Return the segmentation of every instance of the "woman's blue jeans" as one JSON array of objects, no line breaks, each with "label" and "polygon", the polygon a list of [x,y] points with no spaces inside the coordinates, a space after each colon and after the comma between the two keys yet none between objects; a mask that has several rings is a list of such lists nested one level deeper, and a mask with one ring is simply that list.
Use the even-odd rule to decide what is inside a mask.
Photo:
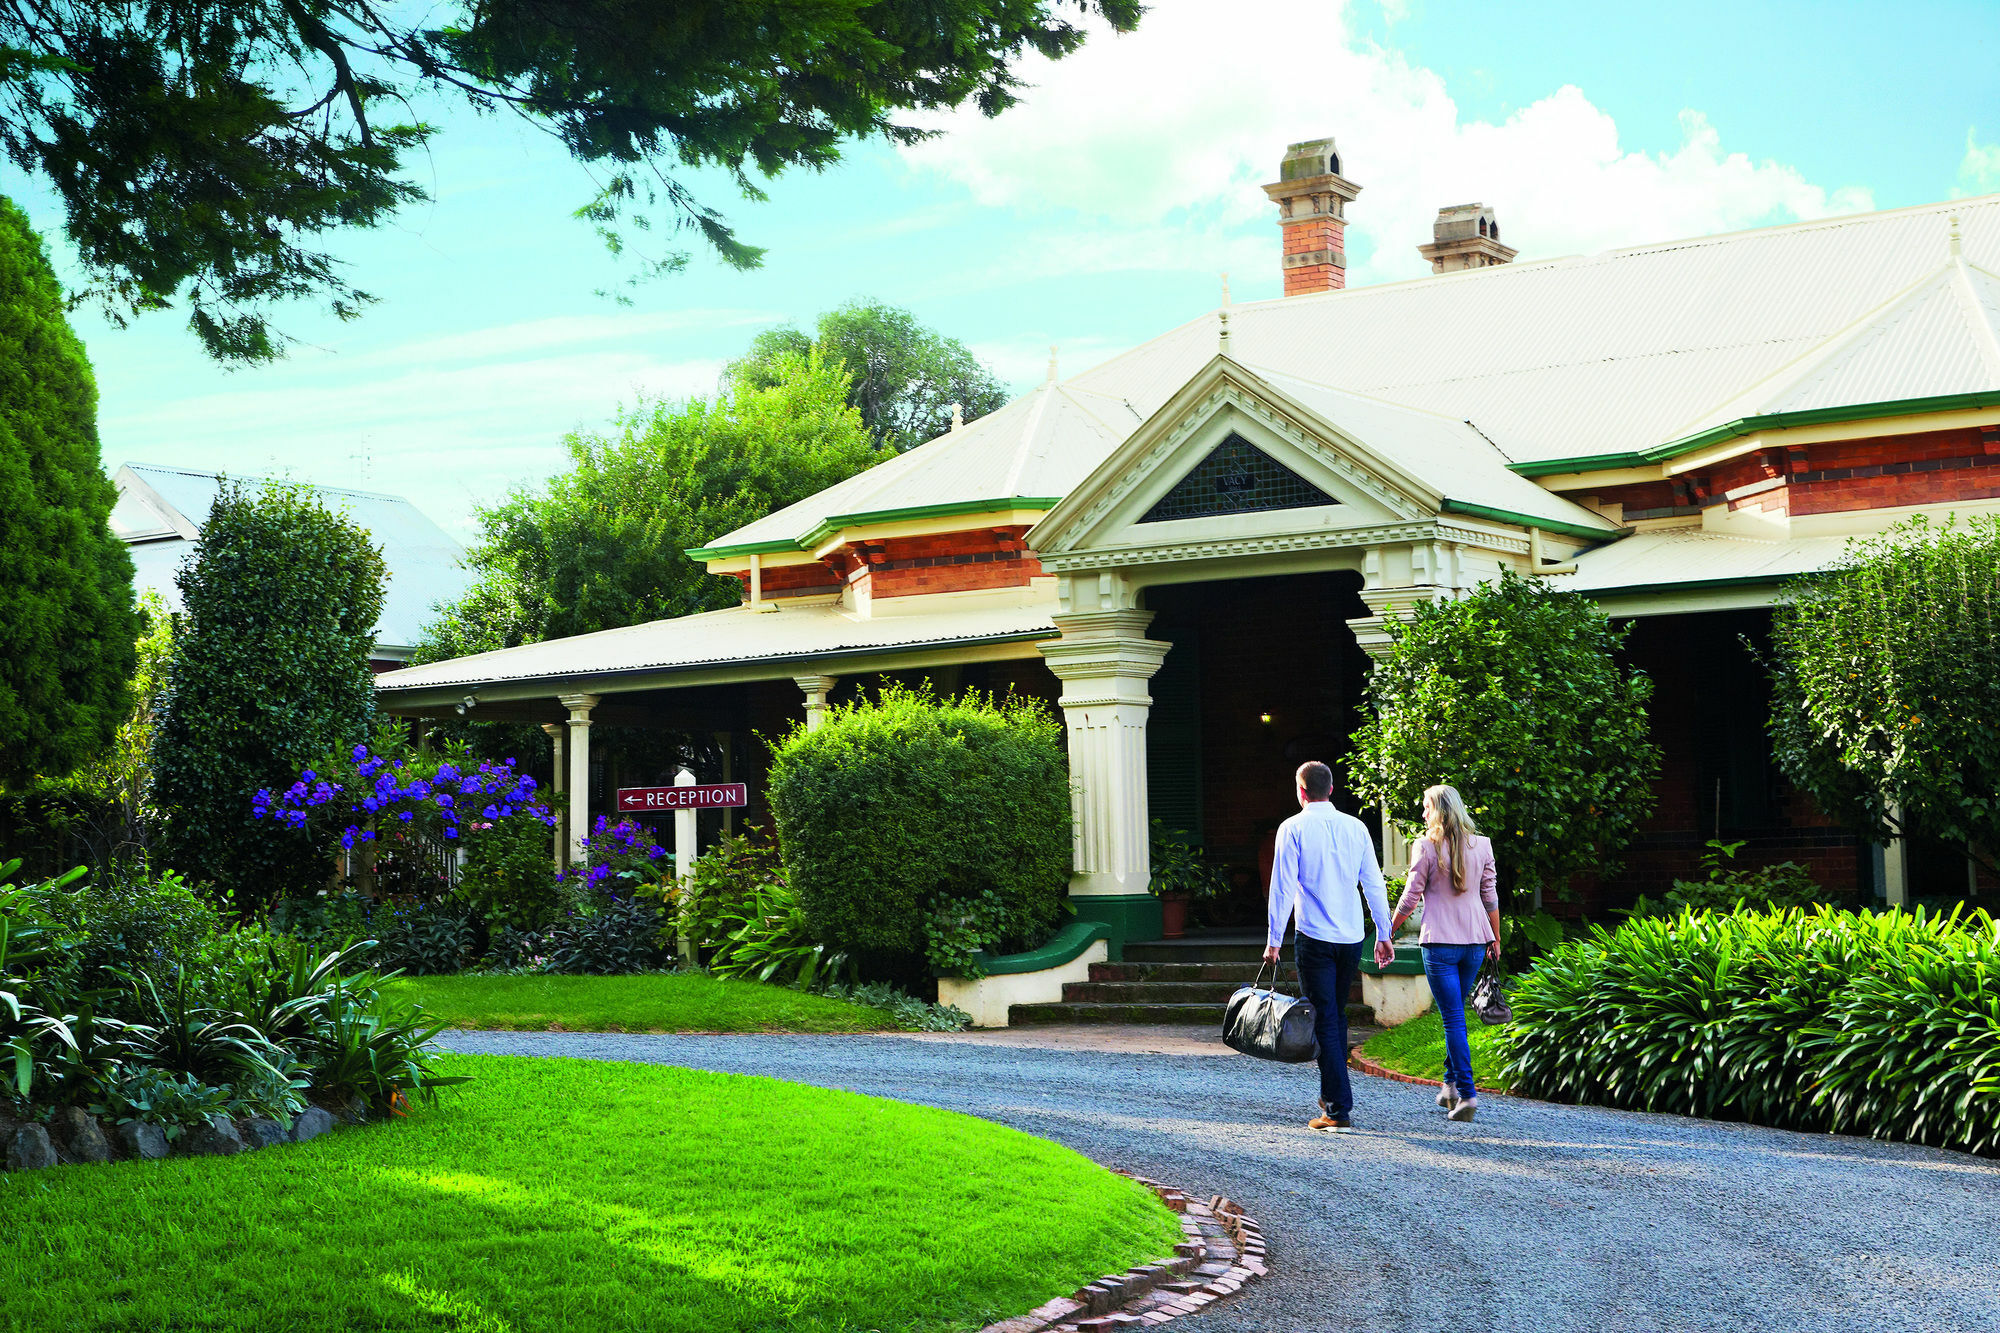
[{"label": "woman's blue jeans", "polygon": [[1425,944],[1423,948],[1425,973],[1444,1027],[1447,1056],[1446,1080],[1463,1099],[1476,1095],[1467,1034],[1465,1007],[1476,981],[1487,946],[1483,944]]}]

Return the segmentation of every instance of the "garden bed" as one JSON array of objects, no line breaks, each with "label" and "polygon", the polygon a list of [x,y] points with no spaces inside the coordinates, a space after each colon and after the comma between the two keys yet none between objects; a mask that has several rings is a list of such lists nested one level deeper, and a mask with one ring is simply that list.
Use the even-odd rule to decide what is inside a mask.
[{"label": "garden bed", "polygon": [[1146,1190],[1057,1145],[959,1114],[762,1079],[641,1065],[463,1055],[445,1060],[446,1073],[476,1076],[432,1109],[271,1154],[144,1163],[112,1172],[66,1168],[0,1178],[0,1222],[17,1238],[0,1259],[5,1327],[20,1332],[201,1326],[213,1330],[451,1329],[540,1333],[557,1330],[962,1330],[1032,1308],[1111,1272],[1169,1254],[1183,1238],[1177,1220]]},{"label": "garden bed", "polygon": [[383,985],[384,993],[400,1001],[418,1001],[433,1020],[452,1028],[542,1031],[838,1033],[883,1031],[897,1026],[884,1010],[789,988],[691,973],[628,976],[470,975],[395,978]]},{"label": "garden bed", "polygon": [[[1430,1081],[1442,1081],[1446,1060],[1444,1029],[1440,1015],[1433,1009],[1399,1026],[1382,1031],[1358,1048],[1360,1056],[1393,1072]],[[1504,1091],[1501,1063],[1496,1046],[1502,1028],[1486,1026],[1475,1013],[1467,1010],[1468,1038],[1475,1077],[1481,1090]]]}]

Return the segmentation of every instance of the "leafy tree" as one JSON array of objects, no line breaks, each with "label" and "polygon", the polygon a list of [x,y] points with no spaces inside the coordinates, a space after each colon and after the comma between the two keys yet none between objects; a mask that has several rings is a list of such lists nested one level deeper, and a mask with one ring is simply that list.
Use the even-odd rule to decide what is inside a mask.
[{"label": "leafy tree", "polygon": [[384,563],[368,532],[352,519],[329,511],[310,487],[274,482],[257,491],[225,484],[202,528],[198,552],[176,577],[185,611],[151,748],[152,798],[162,817],[157,846],[167,864],[253,901],[320,885],[329,869],[324,855],[304,833],[258,820],[253,803],[260,789],[284,786],[334,746],[360,744],[369,738],[374,699],[369,658],[383,601]]},{"label": "leafy tree", "polygon": [[75,773],[79,812],[88,817],[91,858],[98,866],[146,850],[157,813],[151,805],[149,757],[159,704],[174,646],[174,620],[160,593],[148,588],[141,596],[142,628],[136,643],[136,661],[131,683],[132,707],[119,725],[107,750]]},{"label": "leafy tree", "polygon": [[116,493],[101,470],[94,380],[83,348],[64,318],[64,295],[26,218],[12,203],[0,198],[0,635],[7,647],[0,664],[0,784],[20,785],[38,774],[65,774],[104,750],[125,711],[138,622],[133,603],[131,558],[107,524]]},{"label": "leafy tree", "polygon": [[1417,819],[1423,790],[1440,782],[1459,787],[1517,892],[1567,894],[1570,878],[1582,870],[1613,874],[1637,824],[1651,809],[1660,753],[1648,737],[1646,709],[1653,683],[1641,672],[1620,667],[1613,657],[1625,634],[1587,597],[1505,572],[1501,579],[1460,600],[1417,606],[1409,622],[1389,621],[1390,648],[1371,670],[1366,691],[1375,713],[1356,733],[1348,767],[1350,787],[1364,797],[1385,802],[1392,818],[1405,825]]},{"label": "leafy tree", "polygon": [[858,410],[877,444],[898,452],[936,437],[950,428],[952,404],[959,404],[965,422],[1002,407],[1008,397],[991,372],[962,343],[922,325],[911,312],[882,302],[855,300],[820,316],[813,337],[789,325],[760,332],[746,355],[725,368],[725,383],[772,384],[782,362],[815,349],[846,372],[850,380],[847,401]]},{"label": "leafy tree", "polygon": [[[622,0],[464,0],[430,7],[324,0],[0,0],[0,146],[20,168],[44,176],[59,194],[94,296],[113,320],[184,301],[203,345],[222,360],[261,360],[279,351],[266,314],[275,301],[314,296],[348,319],[371,299],[320,244],[328,231],[381,224],[425,192],[402,172],[434,139],[434,127],[412,117],[417,100],[513,113],[554,137],[603,184],[580,211],[617,247],[619,219],[696,229],[727,263],[749,268],[760,258],[676,171],[719,166],[747,199],[763,198],[751,175],[834,165],[847,140],[877,136],[905,144],[925,136],[898,116],[972,102],[992,116],[1015,102],[1016,62],[1029,50],[1056,59],[1077,49],[1086,34],[1065,13],[1072,0],[708,0],[661,5]],[[1094,12],[1124,31],[1141,13],[1135,0],[1073,0],[1078,20]],[[681,268],[685,252],[654,257],[653,271]]]},{"label": "leafy tree", "polygon": [[2000,873],[2000,577],[2000,516],[1934,524],[1919,516],[1878,536],[1852,542],[1838,567],[1799,581],[1775,613],[1769,669],[1774,686],[1770,731],[1782,772],[1832,816],[1877,842],[1900,836],[1935,839]]},{"label": "leafy tree", "polygon": [[684,553],[879,462],[857,413],[845,405],[845,377],[819,357],[779,359],[768,387],[735,383],[717,398],[650,402],[619,415],[615,435],[574,434],[567,442],[572,467],[539,492],[521,491],[479,515],[484,533],[468,557],[482,578],[427,630],[416,660],[429,661],[732,606],[741,596],[737,582],[711,575]]}]

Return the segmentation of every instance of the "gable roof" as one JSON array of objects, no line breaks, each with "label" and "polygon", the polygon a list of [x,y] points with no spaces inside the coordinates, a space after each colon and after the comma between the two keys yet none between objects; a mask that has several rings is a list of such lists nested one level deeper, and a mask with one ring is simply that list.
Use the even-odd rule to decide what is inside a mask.
[{"label": "gable roof", "polygon": [[[348,514],[370,532],[382,551],[388,574],[383,611],[376,627],[377,649],[398,652],[414,647],[438,605],[456,599],[472,584],[472,574],[464,565],[465,550],[408,500],[395,495],[327,487],[314,488],[331,509]],[[112,531],[131,546],[139,587],[158,590],[172,610],[182,609],[175,574],[191,553],[222,485],[220,474],[129,462],[113,474],[119,497],[112,514]],[[255,485],[264,478],[231,478]]]},{"label": "gable roof", "polygon": [[[1474,270],[1229,307],[1232,357],[1266,376],[1469,424],[1512,470],[1527,476],[1665,458],[1758,416],[1886,402],[1938,406],[2000,404],[2000,194],[1980,198]],[[719,540],[709,551],[811,531],[866,508],[912,507],[1065,494],[1216,354],[1221,311],[1211,311],[1094,368],[1026,395],[997,412],[810,499]],[[992,489],[1025,456],[1018,490]],[[1963,240],[1951,250],[1953,219]]]}]

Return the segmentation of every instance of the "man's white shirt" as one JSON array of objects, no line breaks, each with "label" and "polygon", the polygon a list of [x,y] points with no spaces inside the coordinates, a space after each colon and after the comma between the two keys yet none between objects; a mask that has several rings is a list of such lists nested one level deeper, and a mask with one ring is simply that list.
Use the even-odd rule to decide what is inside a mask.
[{"label": "man's white shirt", "polygon": [[1336,809],[1330,802],[1315,801],[1284,822],[1278,831],[1269,896],[1267,946],[1279,946],[1296,907],[1299,932],[1326,943],[1358,943],[1366,934],[1357,887],[1364,891],[1379,939],[1390,939],[1390,915],[1383,878],[1373,844],[1361,821]]}]

